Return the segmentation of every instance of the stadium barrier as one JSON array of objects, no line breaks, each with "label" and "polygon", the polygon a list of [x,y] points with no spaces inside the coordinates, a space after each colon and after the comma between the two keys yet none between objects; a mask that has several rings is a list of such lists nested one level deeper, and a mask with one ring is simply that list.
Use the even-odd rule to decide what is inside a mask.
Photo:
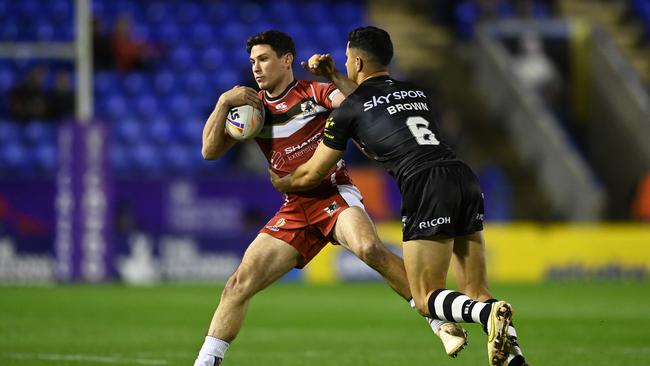
[{"label": "stadium barrier", "polygon": [[[490,281],[508,283],[537,283],[545,281],[619,280],[628,281],[639,281],[648,280],[650,272],[650,226],[635,224],[561,224],[545,225],[529,223],[515,223],[513,224],[488,224],[485,230],[488,267],[488,274]],[[352,255],[341,247],[330,245],[323,250],[305,270],[304,277],[308,283],[330,283],[347,280],[380,279],[374,272],[357,260],[352,260]],[[377,224],[380,238],[398,252],[401,245],[401,225],[397,223]]]}]

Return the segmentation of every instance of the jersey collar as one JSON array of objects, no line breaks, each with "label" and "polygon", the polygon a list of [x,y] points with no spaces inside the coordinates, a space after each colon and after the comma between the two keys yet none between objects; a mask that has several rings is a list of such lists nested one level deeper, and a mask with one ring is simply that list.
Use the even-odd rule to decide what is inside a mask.
[{"label": "jersey collar", "polygon": [[365,80],[361,83],[362,85],[369,82],[381,82],[390,79],[390,75],[380,75],[378,76],[374,76]]},{"label": "jersey collar", "polygon": [[285,89],[285,90],[276,97],[271,97],[266,90],[264,93],[265,99],[269,102],[274,102],[279,100],[285,97],[292,88],[297,84],[297,80],[295,78]]}]

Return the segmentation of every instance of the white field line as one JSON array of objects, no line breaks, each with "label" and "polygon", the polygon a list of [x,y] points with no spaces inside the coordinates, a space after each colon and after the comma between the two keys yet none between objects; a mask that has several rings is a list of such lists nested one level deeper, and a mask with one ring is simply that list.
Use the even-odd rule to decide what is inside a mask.
[{"label": "white field line", "polygon": [[110,364],[126,364],[124,363],[147,365],[165,365],[168,363],[166,360],[138,358],[127,358],[119,356],[106,356],[87,354],[49,354],[27,353],[8,353],[4,354],[9,358],[27,360],[33,359],[47,361],[65,361],[86,362],[90,362]]}]

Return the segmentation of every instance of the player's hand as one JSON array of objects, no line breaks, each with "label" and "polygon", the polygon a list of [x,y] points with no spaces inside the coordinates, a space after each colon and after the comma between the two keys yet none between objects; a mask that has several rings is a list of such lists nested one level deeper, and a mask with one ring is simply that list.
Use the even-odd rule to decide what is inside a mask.
[{"label": "player's hand", "polygon": [[271,182],[276,189],[280,192],[286,193],[284,189],[286,189],[284,182],[281,177],[276,174],[272,169],[267,169],[269,170],[270,178]]},{"label": "player's hand", "polygon": [[241,86],[235,86],[235,87],[225,92],[220,96],[219,101],[223,103],[230,108],[239,106],[247,104],[252,106],[258,109],[262,110],[263,108],[262,102],[257,92],[253,89],[249,87]]},{"label": "player's hand", "polygon": [[313,74],[317,76],[322,76],[329,79],[336,71],[336,69],[334,61],[330,54],[315,54],[311,56],[307,62],[303,61],[301,63],[304,69]]}]

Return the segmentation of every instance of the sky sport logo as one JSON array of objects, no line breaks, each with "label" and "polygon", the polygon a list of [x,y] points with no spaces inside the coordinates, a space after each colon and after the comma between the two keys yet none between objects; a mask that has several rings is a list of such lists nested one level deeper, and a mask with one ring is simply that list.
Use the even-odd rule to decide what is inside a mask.
[{"label": "sky sport logo", "polygon": [[449,217],[440,217],[428,221],[420,222],[419,225],[419,229],[425,229],[438,226],[439,225],[446,224],[450,224],[451,222],[451,218]]}]

